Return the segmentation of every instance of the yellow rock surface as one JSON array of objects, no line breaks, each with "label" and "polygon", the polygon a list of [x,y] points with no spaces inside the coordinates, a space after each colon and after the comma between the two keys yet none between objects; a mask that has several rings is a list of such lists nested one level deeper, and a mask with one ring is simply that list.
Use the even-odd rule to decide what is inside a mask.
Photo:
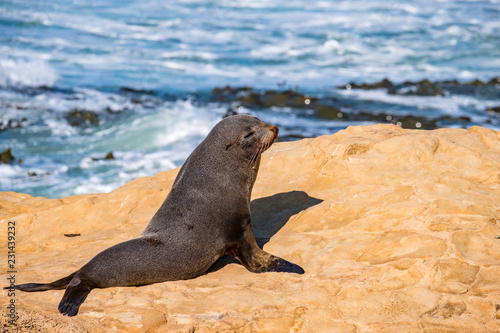
[{"label": "yellow rock surface", "polygon": [[[485,128],[449,129],[431,131],[405,130],[392,125],[377,125],[368,127],[351,127],[334,135],[273,145],[264,155],[253,193],[252,211],[255,234],[265,250],[296,263],[305,268],[305,275],[278,273],[253,274],[231,260],[221,260],[214,271],[192,280],[169,282],[134,288],[114,288],[92,291],[75,318],[62,317],[56,309],[64,291],[36,293],[15,292],[19,331],[64,332],[426,332],[500,332],[500,239],[495,238],[500,232],[500,133]],[[139,235],[168,193],[177,171],[172,169],[152,177],[139,178],[110,193],[85,195],[52,200],[8,192],[0,193],[0,248],[7,249],[7,223],[16,222],[16,283],[49,282],[72,273],[105,248]],[[6,324],[7,305],[11,299],[4,290],[0,300],[1,324]],[[2,272],[7,272],[7,253],[3,249]],[[64,234],[81,234],[74,238]]]}]

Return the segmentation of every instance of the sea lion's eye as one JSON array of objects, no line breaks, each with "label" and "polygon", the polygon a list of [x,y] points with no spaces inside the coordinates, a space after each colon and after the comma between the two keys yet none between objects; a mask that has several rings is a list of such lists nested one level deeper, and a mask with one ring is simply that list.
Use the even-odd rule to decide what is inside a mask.
[{"label": "sea lion's eye", "polygon": [[247,134],[244,138],[245,139],[247,139],[251,137],[255,132],[251,132]]}]

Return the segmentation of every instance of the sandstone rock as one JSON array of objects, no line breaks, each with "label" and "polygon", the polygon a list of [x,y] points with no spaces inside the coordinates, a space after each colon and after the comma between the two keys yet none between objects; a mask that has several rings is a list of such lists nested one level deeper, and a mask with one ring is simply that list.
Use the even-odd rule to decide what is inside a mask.
[{"label": "sandstone rock", "polygon": [[[220,260],[208,274],[191,280],[169,282],[134,288],[114,288],[92,291],[77,317],[65,318],[56,309],[64,291],[37,293],[15,292],[19,331],[72,332],[368,332],[500,332],[500,239],[495,238],[500,232],[500,133],[485,128],[445,129],[431,131],[405,130],[393,125],[376,125],[368,127],[351,127],[334,135],[273,145],[263,156],[260,172],[254,188],[252,207],[255,235],[264,249],[297,263],[307,271],[303,276],[279,273],[252,274],[231,259]],[[0,193],[0,247],[7,248],[7,222],[16,221],[16,283],[48,282],[66,275],[80,267],[101,250],[139,234],[167,195],[177,171],[172,169],[152,177],[139,178],[108,194],[91,194],[55,200],[8,192]],[[5,309],[10,299],[4,290],[0,308]],[[68,238],[63,234],[81,234]]]}]

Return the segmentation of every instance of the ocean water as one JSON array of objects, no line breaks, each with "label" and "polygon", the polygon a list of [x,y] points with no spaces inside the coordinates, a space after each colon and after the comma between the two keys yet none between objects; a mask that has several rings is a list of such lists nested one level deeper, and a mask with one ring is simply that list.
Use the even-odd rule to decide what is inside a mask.
[{"label": "ocean water", "polygon": [[[500,81],[491,80],[500,76],[500,1],[380,1],[305,1],[301,0],[167,1],[146,0],[68,1],[2,0],[0,4],[0,153],[9,147],[15,161],[0,165],[0,191],[13,191],[54,198],[78,194],[110,191],[139,176],[149,176],[181,165],[193,149],[229,110],[251,114],[280,127],[280,139],[287,140],[330,134],[352,125],[366,125],[382,122],[393,122],[405,127],[410,119],[417,128],[486,126],[500,131]],[[304,104],[275,102],[268,103],[262,99],[282,91],[308,100]],[[397,93],[388,89],[358,89],[356,85],[379,82],[386,77],[397,87]],[[439,93],[420,93],[418,83],[424,80],[438,84]],[[225,87],[240,88],[221,98],[213,89]],[[249,92],[262,98],[257,103],[242,102]],[[111,151],[115,159],[103,159]],[[325,115],[325,104],[332,113]]]}]

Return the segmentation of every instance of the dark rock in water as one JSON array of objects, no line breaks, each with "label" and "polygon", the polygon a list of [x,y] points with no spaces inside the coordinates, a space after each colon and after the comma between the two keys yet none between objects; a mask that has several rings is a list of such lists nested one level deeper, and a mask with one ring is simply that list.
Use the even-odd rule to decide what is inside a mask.
[{"label": "dark rock in water", "polygon": [[320,104],[315,107],[315,113],[316,117],[323,119],[334,120],[338,120],[343,119],[344,115],[341,111],[341,110],[333,106],[325,105]]},{"label": "dark rock in water", "polygon": [[385,78],[379,82],[372,85],[371,89],[387,88],[388,89],[394,86],[394,85],[389,79]]},{"label": "dark rock in water", "polygon": [[274,106],[281,107],[286,107],[287,96],[285,92],[278,92],[271,90],[272,91],[268,91],[264,92],[264,94],[260,96],[259,101],[261,105],[267,108],[269,108]]},{"label": "dark rock in water", "polygon": [[370,121],[380,123],[392,123],[407,129],[434,129],[438,127],[436,123],[438,119],[432,119],[424,117],[420,117],[411,115],[391,115],[382,113],[376,114],[364,111],[354,112],[343,111],[335,106],[323,105],[317,105],[315,108],[315,116],[322,119],[344,121]]},{"label": "dark rock in water", "polygon": [[438,126],[436,126],[436,121],[431,119],[427,119],[422,117],[411,116],[410,114],[410,116],[406,116],[394,118],[391,122],[396,124],[406,129],[434,129]]},{"label": "dark rock in water", "polygon": [[406,95],[427,96],[444,96],[444,93],[437,83],[434,83],[426,79],[414,83],[410,82],[404,82],[402,85],[394,87],[387,92],[390,94]]},{"label": "dark rock in water", "polygon": [[500,106],[496,107],[488,108],[486,111],[490,113],[496,113],[500,115]]},{"label": "dark rock in water", "polygon": [[99,119],[98,114],[92,111],[87,110],[73,109],[68,113],[65,117],[71,126],[77,127],[84,127],[95,126],[99,125]]},{"label": "dark rock in water", "polygon": [[344,111],[334,106],[321,104],[315,106],[315,116],[322,119],[344,121],[370,121],[380,123],[392,123],[407,129],[434,129],[438,127],[437,122],[439,119],[434,119],[410,115],[393,115],[382,113],[375,113],[363,111],[356,112]]},{"label": "dark rock in water", "polygon": [[464,83],[465,86],[484,86],[485,84],[484,82],[478,79],[474,80],[473,80],[469,82]]},{"label": "dark rock in water", "polygon": [[500,77],[495,77],[491,79],[488,83],[488,85],[493,85],[500,84]]},{"label": "dark rock in water", "polygon": [[231,87],[229,85],[222,88],[218,87],[215,87],[212,91],[212,100],[216,101],[217,102],[224,102],[233,101],[237,98],[236,97],[240,96],[245,93],[249,93],[252,92],[252,88],[246,87],[235,88]]},{"label": "dark rock in water", "polygon": [[353,121],[371,121],[381,123],[392,123],[406,129],[415,129],[430,130],[442,127],[442,123],[463,124],[467,124],[471,122],[471,119],[467,117],[451,117],[447,115],[441,117],[431,118],[412,115],[393,115],[381,113],[382,114],[375,114],[363,111],[356,113],[349,113],[343,112],[342,119]]},{"label": "dark rock in water", "polygon": [[122,93],[126,93],[141,94],[155,95],[156,94],[154,90],[137,89],[129,87],[122,87],[118,90]]},{"label": "dark rock in water", "polygon": [[452,117],[448,115],[446,115],[438,119],[438,122],[444,123],[448,123],[448,122],[452,124],[461,123],[466,123],[471,122],[471,118],[465,116],[457,117]]},{"label": "dark rock in water", "polygon": [[[495,77],[486,83],[481,80],[477,79],[468,82],[462,83],[456,80],[431,81],[427,79],[415,82],[411,81],[406,81],[400,84],[396,84],[387,79],[382,80],[371,84],[365,83],[358,84],[352,82],[344,86],[343,85],[336,88],[346,90],[355,89],[361,89],[368,90],[386,88],[389,94],[408,96],[443,96],[448,93],[457,94],[472,95],[477,96],[478,94],[477,89],[484,88],[494,88],[494,86],[500,84],[500,77]],[[488,96],[493,94],[488,92]]]},{"label": "dark rock in water", "polygon": [[[228,86],[221,88],[214,88],[210,100],[223,103],[231,103],[225,116],[236,114],[239,106],[257,110],[265,108],[279,107],[280,108],[287,107],[306,111],[307,114],[319,119],[323,119],[331,121],[365,121],[381,123],[392,123],[407,129],[434,129],[445,126],[461,124],[465,127],[471,123],[471,119],[467,117],[433,116],[419,116],[417,112],[412,115],[399,115],[362,111],[353,106],[353,101],[345,97],[334,98],[326,96],[318,97],[311,97],[294,90],[286,90],[282,91],[272,90],[256,91],[248,87],[236,88]],[[439,81],[434,82],[426,79],[416,82],[408,81],[398,84],[393,83],[388,78],[372,84],[358,84],[352,83],[340,89],[387,89],[388,93],[407,96],[442,96],[449,93],[476,94],[477,86],[468,86],[455,80]],[[281,137],[282,140],[292,140],[300,138],[300,135],[289,134],[285,137]],[[500,112],[497,108],[490,108],[488,112]],[[495,78],[489,82],[498,82]],[[497,89],[491,86],[485,88]]]},{"label": "dark rock in water", "polygon": [[15,161],[15,157],[13,156],[11,152],[11,148],[7,148],[1,153],[0,158],[0,162],[3,164],[10,164],[14,162]]},{"label": "dark rock in water", "polygon": [[312,97],[292,91],[287,91],[287,100],[286,102],[287,106],[294,108],[309,108],[315,105],[315,103],[319,100],[316,98]]},{"label": "dark rock in water", "polygon": [[116,114],[122,112],[122,110],[113,110],[113,109],[109,107],[105,107],[107,108],[105,109],[107,113],[112,114]]},{"label": "dark rock in water", "polygon": [[246,107],[252,108],[261,107],[260,96],[260,94],[255,92],[250,91],[242,94],[237,94],[239,95],[235,97],[234,101],[238,102],[242,105]]},{"label": "dark rock in water", "polygon": [[290,90],[279,92],[274,91],[270,90],[272,91],[267,91],[260,95],[259,101],[262,106],[267,107],[287,107],[296,108],[300,109],[309,107],[316,102],[316,98],[310,98],[303,94]]},{"label": "dark rock in water", "polygon": [[406,129],[426,129],[428,130],[437,128],[436,119],[432,119],[410,115],[400,115],[378,114],[373,114],[363,111],[358,114],[356,114],[350,117],[354,120],[363,121],[373,121],[381,123],[391,123],[402,127]]},{"label": "dark rock in water", "polygon": [[31,177],[40,177],[38,178],[50,176],[51,174],[50,172],[42,173],[39,174],[39,173],[33,171],[29,171],[31,172],[28,172],[28,176]]},{"label": "dark rock in water", "polygon": [[48,92],[58,93],[65,94],[74,94],[75,92],[71,89],[64,88],[53,86],[41,85],[43,86],[25,86],[21,85],[21,86],[10,87],[11,90],[24,94],[33,95],[33,96],[47,93]]},{"label": "dark rock in water", "polygon": [[0,131],[8,130],[11,129],[20,128],[25,126],[29,123],[28,122],[27,118],[22,118],[21,120],[13,119],[5,120],[0,122]]},{"label": "dark rock in water", "polygon": [[357,84],[352,82],[345,86],[337,87],[340,89],[361,89],[365,90],[382,89],[387,89],[389,94],[400,95],[434,96],[439,96],[444,95],[443,91],[434,83],[426,79],[418,82],[405,81],[404,83],[398,85],[391,82],[389,79],[386,78],[380,81],[370,84],[365,83]]},{"label": "dark rock in water", "polygon": [[341,89],[345,89],[347,90],[354,89],[361,89],[368,90],[379,89],[384,88],[389,89],[394,87],[394,85],[389,79],[385,78],[380,81],[372,84],[363,83],[361,84],[357,84],[353,82],[350,83],[344,86],[340,86],[337,88]]},{"label": "dark rock in water", "polygon": [[248,87],[235,88],[228,86],[221,88],[217,87],[212,90],[212,100],[219,102],[237,102],[241,105],[250,108],[263,108],[280,107],[303,108],[308,108],[315,103],[316,98],[311,98],[305,95],[292,90],[279,91],[269,90],[261,92],[257,92]]},{"label": "dark rock in water", "polygon": [[224,118],[231,116],[238,115],[238,112],[233,108],[229,108],[226,112],[223,117]]},{"label": "dark rock in water", "polygon": [[112,160],[116,159],[115,158],[112,151],[111,151],[109,152],[108,152],[104,158],[97,158],[93,157],[92,160],[93,161],[111,160]]},{"label": "dark rock in water", "polygon": [[212,93],[212,94],[217,95],[231,94],[232,95],[236,94],[242,91],[252,91],[252,88],[248,87],[242,87],[234,88],[228,85],[222,88],[218,87],[213,88]]},{"label": "dark rock in water", "polygon": [[421,81],[417,82],[417,89],[415,93],[415,95],[422,96],[444,96],[444,93],[437,84],[426,79]]},{"label": "dark rock in water", "polygon": [[460,82],[458,80],[454,79],[452,80],[447,80],[441,81],[442,84],[447,85],[456,85],[456,86],[460,85]]}]

